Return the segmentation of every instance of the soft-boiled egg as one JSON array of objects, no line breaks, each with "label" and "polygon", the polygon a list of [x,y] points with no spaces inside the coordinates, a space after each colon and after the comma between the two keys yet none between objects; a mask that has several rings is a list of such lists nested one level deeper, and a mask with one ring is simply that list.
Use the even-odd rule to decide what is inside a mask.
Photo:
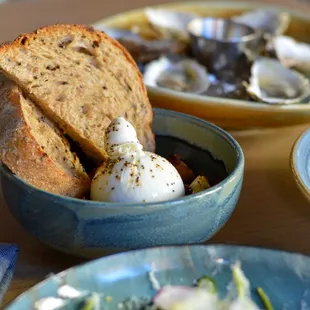
[{"label": "soft-boiled egg", "polygon": [[112,121],[105,133],[105,149],[109,157],[98,169],[92,181],[91,188],[91,199],[98,201],[126,203],[136,203],[159,202],[178,198],[185,195],[185,190],[183,182],[178,172],[172,164],[164,158],[154,153],[143,151],[143,147],[139,142],[134,127],[121,116]]}]

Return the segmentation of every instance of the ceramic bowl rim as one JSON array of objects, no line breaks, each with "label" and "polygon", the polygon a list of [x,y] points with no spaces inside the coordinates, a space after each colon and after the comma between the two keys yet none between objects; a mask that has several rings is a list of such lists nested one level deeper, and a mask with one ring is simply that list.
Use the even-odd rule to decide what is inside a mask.
[{"label": "ceramic bowl rim", "polygon": [[[136,8],[119,13],[114,14],[98,20],[90,25],[95,28],[98,25],[107,26],[107,24],[111,23],[115,20],[130,14],[142,12],[146,7],[159,8],[168,8],[184,7],[188,6],[193,7],[211,7],[221,9],[232,9],[237,8],[242,10],[264,8],[268,8],[279,11],[280,10],[288,13],[300,19],[310,22],[309,15],[304,12],[300,9],[294,9],[290,7],[285,7],[284,5],[273,3],[267,4],[269,3],[250,2],[237,0],[238,1],[223,1],[219,2],[214,0],[201,2],[196,0],[192,2],[188,1],[182,1],[163,3],[147,6],[140,6]],[[274,105],[258,102],[252,102],[248,100],[241,100],[225,98],[219,98],[211,96],[203,96],[196,94],[184,93],[177,91],[160,87],[150,86],[146,85],[148,92],[149,92],[157,96],[169,96],[175,100],[181,100],[184,104],[186,106],[192,101],[202,104],[215,105],[225,107],[225,106],[239,108],[245,108],[251,111],[260,110],[266,110],[271,112],[275,112],[284,110],[291,111],[310,111],[310,104],[300,103],[285,105]]]},{"label": "ceramic bowl rim", "polygon": [[304,138],[308,135],[310,135],[310,128],[308,128],[300,134],[294,143],[294,144],[291,151],[290,158],[290,164],[294,179],[297,185],[305,197],[310,200],[310,190],[306,185],[303,180],[299,172],[299,170],[297,166],[297,153],[298,149],[303,141]]},{"label": "ceramic bowl rim", "polygon": [[196,249],[205,248],[224,248],[228,249],[231,248],[237,250],[241,249],[242,250],[249,251],[253,250],[287,255],[292,256],[297,256],[310,260],[310,255],[296,251],[292,251],[263,246],[243,245],[234,244],[214,243],[206,244],[180,245],[162,246],[154,247],[143,249],[131,250],[124,252],[114,254],[105,256],[85,262],[69,268],[58,273],[54,275],[50,276],[36,284],[18,296],[9,303],[8,303],[4,309],[5,310],[9,308],[15,304],[13,303],[18,303],[21,298],[29,294],[31,291],[39,289],[40,287],[50,281],[53,276],[57,278],[62,277],[67,273],[75,269],[84,267],[89,264],[92,264],[101,260],[122,255],[125,256],[133,252],[136,253],[146,251],[156,251],[160,249],[164,251],[168,249],[173,250],[184,249],[188,248],[189,250],[192,248]]},{"label": "ceramic bowl rim", "polygon": [[15,182],[24,187],[43,195],[48,200],[53,200],[57,199],[64,203],[72,203],[83,206],[83,208],[89,208],[94,207],[104,209],[121,209],[126,210],[134,208],[138,208],[148,210],[151,208],[165,208],[172,207],[176,205],[185,204],[191,201],[195,201],[203,198],[211,194],[220,190],[222,186],[228,183],[237,176],[239,170],[241,170],[241,175],[243,175],[244,163],[244,155],[241,147],[235,139],[227,132],[221,128],[209,122],[191,115],[166,109],[153,108],[153,114],[160,113],[165,115],[176,116],[192,122],[201,124],[203,128],[207,128],[213,132],[216,136],[220,136],[226,140],[226,143],[230,144],[236,156],[236,163],[232,171],[220,182],[210,188],[195,194],[181,197],[177,199],[160,202],[144,203],[122,203],[102,202],[87,200],[64,196],[48,192],[48,191],[40,189],[28,183],[13,173],[3,163],[0,167],[1,172],[5,174]]}]

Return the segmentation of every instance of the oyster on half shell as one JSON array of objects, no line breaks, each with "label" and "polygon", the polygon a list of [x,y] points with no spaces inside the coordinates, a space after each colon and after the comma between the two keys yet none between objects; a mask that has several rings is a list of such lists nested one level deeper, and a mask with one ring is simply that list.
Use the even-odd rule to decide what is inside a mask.
[{"label": "oyster on half shell", "polygon": [[205,92],[209,88],[210,84],[209,80],[209,76],[206,68],[194,60],[190,59],[183,59],[173,62],[166,57],[161,57],[161,58],[150,63],[145,67],[144,76],[144,81],[147,86],[161,87],[183,92],[200,94]]},{"label": "oyster on half shell", "polygon": [[145,14],[150,24],[156,29],[161,32],[162,36],[170,39],[172,38],[180,40],[189,41],[189,35],[187,30],[187,26],[191,20],[198,16],[194,14],[164,9],[145,8]]},{"label": "oyster on half shell", "polygon": [[299,103],[304,99],[310,95],[310,87],[309,80],[298,72],[285,67],[278,61],[276,59],[261,57],[254,62],[251,71],[250,83],[246,87],[247,92],[255,99],[270,104],[290,104]]},{"label": "oyster on half shell", "polygon": [[178,55],[187,53],[188,45],[179,41],[167,39],[159,39],[147,40],[142,37],[139,34],[129,30],[113,28],[106,27],[102,26],[98,26],[97,29],[102,31],[106,33],[106,34],[120,42],[129,52],[137,63],[143,63],[151,61],[159,57],[164,54],[174,54]]},{"label": "oyster on half shell", "polygon": [[264,36],[271,37],[283,34],[287,29],[289,25],[290,21],[290,17],[288,13],[269,9],[259,9],[250,11],[238,16],[231,18],[236,22],[244,24],[254,29],[262,32]]},{"label": "oyster on half shell", "polygon": [[305,43],[299,42],[290,37],[286,36],[277,36],[272,41],[272,47],[277,57],[283,66],[290,68],[294,68],[310,77],[310,45]]}]

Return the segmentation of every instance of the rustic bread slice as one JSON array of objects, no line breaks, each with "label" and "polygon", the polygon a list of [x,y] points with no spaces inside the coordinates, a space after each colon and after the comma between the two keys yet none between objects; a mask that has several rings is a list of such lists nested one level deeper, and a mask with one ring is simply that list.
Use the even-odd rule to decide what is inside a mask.
[{"label": "rustic bread slice", "polygon": [[37,107],[29,100],[25,98],[19,88],[13,82],[6,80],[0,81],[0,159],[12,172],[31,184],[37,187],[57,194],[78,197],[82,197],[89,189],[90,181],[78,159],[70,150],[70,145],[53,123],[45,117],[41,110]]},{"label": "rustic bread slice", "polygon": [[33,33],[22,35],[13,42],[0,46],[0,68],[6,76],[17,83],[44,112],[68,134],[71,139],[79,143],[87,155],[93,157],[98,163],[107,157],[104,149],[104,133],[111,120],[119,116],[123,116],[136,128],[138,137],[146,150],[154,151],[155,147],[154,136],[151,127],[153,115],[141,74],[131,56],[120,44],[103,33],[80,25],[53,25],[38,30]]}]

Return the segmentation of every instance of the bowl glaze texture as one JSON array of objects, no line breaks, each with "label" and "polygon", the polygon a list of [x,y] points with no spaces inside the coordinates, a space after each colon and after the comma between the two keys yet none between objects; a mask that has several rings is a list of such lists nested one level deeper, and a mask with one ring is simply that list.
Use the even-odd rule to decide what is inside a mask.
[{"label": "bowl glaze texture", "polygon": [[77,199],[60,196],[40,190],[29,185],[12,173],[4,166],[0,167],[1,185],[5,201],[13,215],[26,230],[44,243],[58,250],[78,256],[95,257],[125,250],[167,245],[187,244],[204,242],[214,235],[225,223],[231,215],[238,200],[242,184],[244,165],[244,159],[242,151],[238,144],[231,136],[221,129],[207,122],[191,116],[172,111],[155,109],[154,114],[153,129],[156,134],[157,152],[165,157],[170,151],[179,154],[192,169],[199,172],[206,170],[218,177],[220,182],[216,185],[205,191],[178,199],[159,203],[129,204],[105,203]]},{"label": "bowl glaze texture", "polygon": [[310,129],[308,129],[302,133],[295,143],[292,149],[290,160],[291,169],[296,183],[298,187],[306,198],[310,201]]},{"label": "bowl glaze texture", "polygon": [[[112,301],[108,303],[102,300],[102,309],[118,309],[116,305],[129,297],[150,297],[156,294],[149,276],[151,271],[161,286],[168,284],[179,284],[192,285],[194,280],[207,274],[215,278],[218,290],[221,295],[227,293],[227,286],[231,280],[231,271],[229,266],[237,261],[241,261],[241,267],[250,281],[254,299],[260,307],[260,309],[264,309],[255,291],[256,287],[262,287],[272,302],[274,309],[299,310],[308,308],[310,304],[310,258],[304,255],[258,248],[222,245],[211,245],[209,246],[198,246],[166,247],[142,250],[119,254],[99,259],[81,266],[63,272],[57,276],[53,276],[23,294],[7,307],[6,310],[24,310],[33,308],[33,303],[40,298],[51,296],[56,296],[57,289],[60,285],[67,284],[79,289],[89,291],[95,291],[112,297]],[[78,310],[81,304],[76,302],[68,302],[68,306],[62,309]]]}]

